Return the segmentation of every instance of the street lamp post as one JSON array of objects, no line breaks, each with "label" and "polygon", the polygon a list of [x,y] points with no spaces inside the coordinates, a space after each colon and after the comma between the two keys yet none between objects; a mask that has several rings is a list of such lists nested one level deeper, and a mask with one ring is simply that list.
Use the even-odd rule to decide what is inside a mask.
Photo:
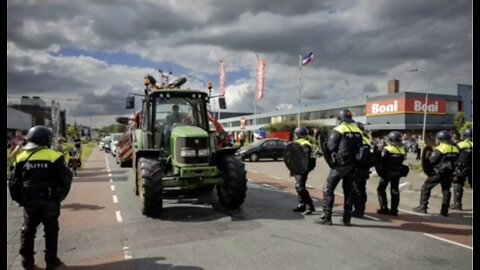
[{"label": "street lamp post", "polygon": [[427,91],[425,96],[424,111],[424,115],[422,133],[422,139],[425,143],[426,141],[425,134],[426,128],[426,124],[428,105],[428,97],[430,90],[430,73],[426,70],[425,70],[412,69],[408,71],[415,72],[425,72],[427,75]]}]

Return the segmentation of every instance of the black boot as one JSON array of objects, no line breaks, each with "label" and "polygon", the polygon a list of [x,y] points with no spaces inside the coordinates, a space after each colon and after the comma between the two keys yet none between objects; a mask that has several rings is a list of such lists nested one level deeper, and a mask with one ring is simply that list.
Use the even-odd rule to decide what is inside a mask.
[{"label": "black boot", "polygon": [[333,223],[332,224],[331,214],[323,214],[320,218],[320,219],[314,221],[314,223],[322,225],[332,225]]},{"label": "black boot", "polygon": [[305,215],[310,215],[314,212],[316,211],[315,206],[314,208],[313,202],[311,203],[309,203],[306,208],[306,210],[302,213]]},{"label": "black boot", "polygon": [[347,226],[351,226],[351,216],[349,215],[344,215],[342,220],[344,225]]},{"label": "black boot", "polygon": [[398,210],[396,209],[390,209],[389,213],[387,214],[394,216],[398,216]]},{"label": "black boot", "polygon": [[24,269],[28,269],[26,270],[34,269],[34,258],[33,256],[23,257],[22,255],[21,264],[23,268]]},{"label": "black boot", "polygon": [[354,210],[352,213],[352,216],[358,218],[362,218],[364,217],[364,213],[362,211],[358,210]]},{"label": "black boot", "polygon": [[463,210],[462,205],[463,204],[455,203],[451,205],[450,208],[450,209],[455,210]]},{"label": "black boot", "polygon": [[420,205],[414,208],[413,207],[413,211],[418,213],[422,213],[426,214],[427,212],[428,206],[428,202],[430,195],[430,191],[423,186],[422,187],[420,199]]},{"label": "black boot", "polygon": [[49,270],[53,270],[62,265],[63,263],[59,258],[55,258],[55,259],[46,262],[46,268],[44,269]]},{"label": "black boot", "polygon": [[383,207],[377,210],[377,212],[378,214],[382,214],[387,215],[390,213],[390,209],[389,211],[388,207]]},{"label": "black boot", "polygon": [[454,203],[451,207],[451,209],[460,210],[462,210],[462,206],[463,190],[463,185],[456,183],[453,185],[454,189]]},{"label": "black boot", "polygon": [[443,216],[447,217],[448,215],[448,204],[442,204],[441,210],[440,214]]},{"label": "black boot", "polygon": [[306,211],[306,207],[305,204],[299,204],[298,206],[291,210],[294,212],[302,212]]},{"label": "black boot", "polygon": [[427,208],[424,206],[420,205],[412,209],[413,211],[418,213],[422,213],[426,214],[427,212]]}]

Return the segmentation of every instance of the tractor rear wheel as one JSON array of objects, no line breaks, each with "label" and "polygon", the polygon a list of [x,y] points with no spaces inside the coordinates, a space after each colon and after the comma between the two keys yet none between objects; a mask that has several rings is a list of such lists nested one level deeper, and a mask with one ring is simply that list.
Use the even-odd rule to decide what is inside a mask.
[{"label": "tractor rear wheel", "polygon": [[162,210],[163,200],[163,187],[162,178],[163,174],[161,168],[160,163],[158,160],[147,158],[139,158],[137,165],[139,194],[141,198],[142,204],[142,214],[148,216],[152,216],[160,214]]},{"label": "tractor rear wheel", "polygon": [[247,182],[245,166],[243,162],[238,158],[232,155],[220,156],[217,167],[220,171],[223,179],[223,183],[217,185],[217,193],[219,200],[220,205],[230,209],[235,209],[240,207],[244,202],[246,196],[247,186]]}]

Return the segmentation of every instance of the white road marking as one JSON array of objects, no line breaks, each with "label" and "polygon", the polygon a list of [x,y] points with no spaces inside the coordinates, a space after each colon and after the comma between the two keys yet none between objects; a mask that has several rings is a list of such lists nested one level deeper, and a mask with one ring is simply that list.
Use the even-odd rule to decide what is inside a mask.
[{"label": "white road marking", "polygon": [[107,174],[109,175],[107,176],[112,177],[112,174],[110,173]]},{"label": "white road marking", "polygon": [[273,186],[268,184],[262,184],[262,186],[267,187],[273,189],[279,190],[279,188]]},{"label": "white road marking", "polygon": [[113,183],[113,178],[110,178],[109,181],[111,183]]},{"label": "white road marking", "polygon": [[399,188],[403,188],[403,187],[408,185],[411,183],[407,181],[408,182],[404,182],[399,184]]},{"label": "white road marking", "polygon": [[366,215],[364,215],[365,218],[377,221],[379,221],[381,220],[377,218],[372,216]]},{"label": "white road marking", "polygon": [[254,173],[258,173],[258,171],[252,170],[247,170],[250,172]]},{"label": "white road marking", "polygon": [[115,186],[113,185],[110,186],[112,191],[114,191],[115,190]]},{"label": "white road marking", "polygon": [[462,244],[449,240],[433,235],[426,233],[424,233],[424,235],[438,240],[446,242],[452,244],[469,249],[473,250],[473,247],[471,247],[467,245]]},{"label": "white road marking", "polygon": [[116,211],[116,216],[117,222],[122,223],[123,221],[121,214],[121,212],[120,211]]},{"label": "white road marking", "polygon": [[124,246],[123,249],[124,258],[127,259],[131,259],[132,257],[128,246]]},{"label": "white road marking", "polygon": [[281,177],[273,176],[270,177],[280,180],[283,179]]},{"label": "white road marking", "polygon": [[306,185],[306,188],[313,189],[316,187],[310,185]]},{"label": "white road marking", "polygon": [[419,216],[427,217],[431,215],[428,214],[420,213],[415,212],[402,209],[399,209],[399,211],[405,212],[411,214]]},{"label": "white road marking", "polygon": [[118,203],[118,199],[116,195],[114,195],[112,196],[113,200],[114,203]]}]

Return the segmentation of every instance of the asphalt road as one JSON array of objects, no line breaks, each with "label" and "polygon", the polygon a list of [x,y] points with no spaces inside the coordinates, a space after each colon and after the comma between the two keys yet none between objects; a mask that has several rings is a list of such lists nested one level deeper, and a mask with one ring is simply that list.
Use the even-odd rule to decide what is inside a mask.
[{"label": "asphalt road", "polygon": [[[139,198],[133,194],[130,169],[119,168],[112,157],[95,149],[88,163],[75,180],[70,194],[61,206],[59,256],[68,265],[58,269],[180,269],[185,270],[208,269],[439,269],[472,269],[471,226],[455,216],[445,218],[434,215],[423,217],[405,213],[394,219],[373,214],[375,206],[371,201],[367,209],[372,212],[371,219],[354,219],[352,228],[341,225],[341,196],[337,196],[333,226],[323,226],[313,223],[321,211],[311,216],[304,216],[290,211],[296,202],[292,178],[283,172],[284,166],[282,162],[247,163],[249,182],[246,202],[239,211],[227,211],[218,205],[215,191],[196,198],[185,197],[165,200],[164,213],[160,218],[149,218],[141,215]],[[20,269],[18,251],[19,233],[22,220],[22,209],[11,203],[7,193],[7,269]],[[39,228],[36,241],[36,264],[43,269],[43,229]],[[312,180],[311,191],[315,198],[320,198],[321,181]],[[317,210],[321,210],[320,203],[316,202]]]}]

